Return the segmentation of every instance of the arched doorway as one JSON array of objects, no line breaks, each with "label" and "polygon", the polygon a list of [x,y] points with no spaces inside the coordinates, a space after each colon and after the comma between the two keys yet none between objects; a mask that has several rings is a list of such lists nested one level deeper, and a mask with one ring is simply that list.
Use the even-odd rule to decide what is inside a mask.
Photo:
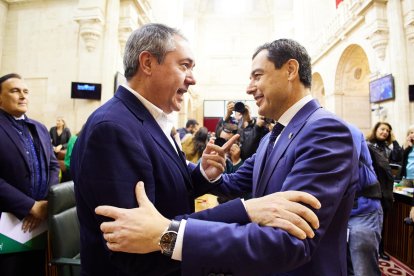
[{"label": "arched doorway", "polygon": [[323,81],[321,75],[318,73],[314,73],[312,76],[312,82],[311,93],[314,98],[318,100],[321,105],[321,106],[325,107],[325,90]]},{"label": "arched doorway", "polygon": [[346,121],[358,126],[366,135],[368,133],[371,127],[371,109],[369,101],[369,82],[370,70],[367,56],[363,48],[358,45],[354,44],[347,47],[344,51],[339,61],[336,72],[335,81],[335,107],[336,113]]}]

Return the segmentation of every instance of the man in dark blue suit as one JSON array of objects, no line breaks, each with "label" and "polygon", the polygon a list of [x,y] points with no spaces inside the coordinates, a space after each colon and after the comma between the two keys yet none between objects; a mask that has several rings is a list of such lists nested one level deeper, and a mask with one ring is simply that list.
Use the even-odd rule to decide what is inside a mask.
[{"label": "man in dark blue suit", "polygon": [[[82,275],[179,275],[180,263],[171,259],[166,251],[164,255],[158,252],[143,255],[119,253],[109,250],[100,230],[100,225],[105,219],[101,216],[95,215],[94,210],[99,205],[108,204],[124,208],[135,208],[137,204],[134,192],[136,183],[140,180],[144,181],[148,197],[162,215],[170,219],[176,218],[180,215],[194,212],[194,198],[210,190],[212,185],[207,179],[214,179],[224,170],[225,158],[223,149],[213,144],[208,145],[205,155],[209,160],[208,164],[203,164],[203,172],[193,164],[188,164],[170,134],[173,125],[170,118],[172,111],[179,111],[189,86],[196,83],[193,75],[194,57],[186,39],[176,30],[160,24],[147,24],[132,33],[126,45],[124,60],[125,74],[127,85],[119,87],[114,97],[93,113],[86,123],[72,153],[71,168],[74,177],[78,216],[80,222]],[[266,219],[266,210],[275,209],[268,204],[272,196],[255,203],[254,209],[246,202],[247,213],[241,200],[233,200],[217,209],[190,215],[202,219],[245,224],[251,221],[262,222],[260,216]],[[295,211],[314,223],[316,217],[306,216],[307,211],[298,203],[286,201],[280,209],[289,209],[276,217],[289,217],[286,213],[292,213],[291,220],[278,220],[295,233],[294,222],[302,221]],[[302,228],[305,232],[299,230],[299,234],[304,236],[314,234],[308,224],[303,220]],[[234,213],[227,213],[232,209],[244,211]],[[272,221],[273,215],[267,219]]]},{"label": "man in dark blue suit", "polygon": [[[346,124],[336,116],[322,108],[310,95],[311,79],[311,65],[310,58],[303,46],[292,40],[280,39],[259,47],[253,57],[250,81],[247,93],[252,95],[256,101],[259,114],[277,121],[273,131],[263,138],[256,154],[246,161],[235,174],[223,175],[215,192],[226,196],[240,194],[251,189],[254,197],[259,197],[276,192],[294,190],[305,191],[315,196],[320,200],[322,207],[317,213],[320,223],[313,239],[299,239],[278,228],[270,227],[262,227],[254,223],[243,224],[206,221],[191,218],[182,220],[177,232],[174,250],[179,249],[176,259],[181,260],[183,275],[347,275],[346,248],[347,223],[353,203],[356,183],[358,179],[358,160],[351,133]],[[158,215],[146,198],[142,185],[137,185],[137,197],[140,207],[132,210],[119,210],[108,206],[98,207],[97,213],[115,218],[114,222],[102,223],[101,228],[112,250],[142,253],[157,251],[157,237],[162,243],[166,227],[173,224]],[[228,210],[228,214],[243,211],[241,208]]]},{"label": "man in dark blue suit", "polygon": [[[48,131],[44,125],[34,120],[28,118],[25,114],[28,108],[29,90],[20,75],[12,73],[0,78],[0,207],[0,214],[10,213],[19,219],[23,220],[22,231],[32,231],[43,221],[47,218],[47,203],[46,199],[49,186],[58,183],[59,166],[54,154]],[[32,275],[45,275],[45,250],[33,250],[32,251],[4,254],[0,254],[0,274],[9,276]]]}]

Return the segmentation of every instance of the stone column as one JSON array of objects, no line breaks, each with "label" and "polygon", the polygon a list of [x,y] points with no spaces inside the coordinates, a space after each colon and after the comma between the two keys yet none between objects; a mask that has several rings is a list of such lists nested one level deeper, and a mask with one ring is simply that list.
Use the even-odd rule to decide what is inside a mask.
[{"label": "stone column", "polygon": [[389,0],[387,6],[387,11],[389,22],[390,35],[389,40],[388,62],[392,73],[394,77],[395,87],[395,101],[388,113],[392,112],[392,116],[393,120],[390,122],[392,125],[399,142],[405,141],[406,130],[409,124],[409,112],[408,89],[408,81],[406,39],[404,31],[403,17],[401,1],[399,0]]}]

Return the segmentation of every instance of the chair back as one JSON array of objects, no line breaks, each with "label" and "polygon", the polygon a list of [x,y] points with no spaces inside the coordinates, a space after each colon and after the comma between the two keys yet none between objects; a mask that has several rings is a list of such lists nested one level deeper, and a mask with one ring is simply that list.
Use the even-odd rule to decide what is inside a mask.
[{"label": "chair back", "polygon": [[[79,223],[76,210],[76,204],[74,190],[74,185],[73,181],[68,181],[50,187],[48,197],[48,209],[49,237],[52,259],[51,264],[59,264],[58,269],[58,275],[72,275],[72,267],[66,266],[56,260],[63,258],[76,259],[79,263],[80,242]],[[75,270],[79,271],[79,266]]]}]

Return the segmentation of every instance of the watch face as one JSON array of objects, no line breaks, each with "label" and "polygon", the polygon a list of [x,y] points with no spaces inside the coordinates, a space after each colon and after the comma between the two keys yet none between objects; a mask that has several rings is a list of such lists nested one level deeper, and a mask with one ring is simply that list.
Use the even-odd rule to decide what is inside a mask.
[{"label": "watch face", "polygon": [[159,243],[161,250],[163,254],[172,254],[173,251],[175,246],[175,242],[177,237],[177,232],[170,231],[166,231],[162,236]]}]

